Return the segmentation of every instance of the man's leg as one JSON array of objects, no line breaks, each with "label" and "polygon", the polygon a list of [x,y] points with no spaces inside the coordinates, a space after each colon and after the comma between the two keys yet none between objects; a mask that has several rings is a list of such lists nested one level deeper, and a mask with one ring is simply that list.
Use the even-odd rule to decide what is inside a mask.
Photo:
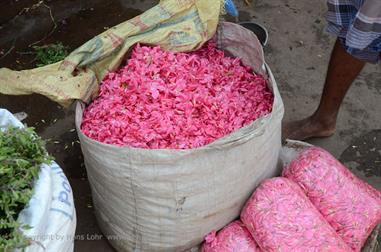
[{"label": "man's leg", "polygon": [[337,39],[333,50],[328,68],[326,80],[321,98],[320,103],[316,111],[309,117],[303,120],[286,123],[283,126],[282,134],[284,139],[286,138],[298,140],[303,140],[314,137],[324,137],[331,136],[335,131],[338,113],[343,100],[349,88],[354,80],[362,70],[365,64],[365,62],[355,58],[347,53],[345,49]]}]

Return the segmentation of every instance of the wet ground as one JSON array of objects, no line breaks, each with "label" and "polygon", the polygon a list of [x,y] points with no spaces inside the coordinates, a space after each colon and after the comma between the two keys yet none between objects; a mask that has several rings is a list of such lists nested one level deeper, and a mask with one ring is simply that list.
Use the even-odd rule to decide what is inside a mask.
[{"label": "wet ground", "polygon": [[[333,45],[333,38],[323,33],[325,8],[324,1],[280,0],[254,0],[251,7],[244,6],[243,1],[237,1],[240,11],[240,21],[252,20],[262,23],[269,29],[270,39],[265,51],[267,60],[272,69],[277,80],[286,106],[286,120],[299,118],[310,114],[317,104],[322,87],[330,51]],[[18,70],[35,67],[34,55],[29,54],[31,46],[61,42],[72,50],[106,29],[131,18],[154,5],[157,1],[147,0],[143,1],[111,0],[2,0],[0,4],[0,66]],[[311,142],[327,149],[339,158],[359,176],[381,190],[381,67],[376,65],[367,67],[355,82],[347,97],[340,113],[337,132],[332,138],[312,140]],[[74,109],[63,109],[44,97],[38,95],[22,96],[10,96],[0,95],[0,106],[14,113],[24,111],[29,115],[25,121],[29,126],[33,126],[44,139],[52,139],[48,145],[49,151],[64,170],[70,181],[73,188],[78,219],[77,234],[87,236],[101,233],[96,223],[91,202],[91,195],[81,152],[74,129]],[[110,245],[103,239],[75,241],[75,251],[113,251]]]},{"label": "wet ground", "polygon": [[379,178],[381,174],[381,129],[373,130],[358,137],[354,138],[346,150],[340,155],[340,160],[358,176],[364,179],[369,183],[376,187],[380,188],[380,183]]}]

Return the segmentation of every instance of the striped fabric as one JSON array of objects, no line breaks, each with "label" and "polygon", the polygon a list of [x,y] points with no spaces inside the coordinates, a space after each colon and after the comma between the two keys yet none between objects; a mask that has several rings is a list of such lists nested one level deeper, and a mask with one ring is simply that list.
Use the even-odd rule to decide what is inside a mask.
[{"label": "striped fabric", "polygon": [[338,36],[340,40],[348,52],[355,57],[368,62],[375,63],[379,60],[381,51],[381,0],[327,0],[328,9],[327,18],[328,23],[327,27],[327,31]]}]

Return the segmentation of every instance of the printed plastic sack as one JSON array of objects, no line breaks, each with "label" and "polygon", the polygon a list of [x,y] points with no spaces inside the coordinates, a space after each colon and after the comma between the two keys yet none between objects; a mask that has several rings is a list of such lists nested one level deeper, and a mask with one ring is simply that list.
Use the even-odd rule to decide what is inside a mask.
[{"label": "printed plastic sack", "polygon": [[201,47],[203,43],[209,40],[215,33],[219,19],[219,14],[223,9],[224,0],[162,0],[156,5],[139,16],[113,27],[90,40],[70,54],[67,58],[57,63],[29,70],[15,71],[5,68],[0,68],[0,93],[12,95],[24,95],[34,93],[42,94],[64,106],[68,106],[77,99],[87,102],[97,94],[98,85],[107,72],[117,70],[131,46],[137,43],[159,45],[163,48],[175,51],[189,51]]},{"label": "printed plastic sack", "polygon": [[225,227],[216,234],[216,232],[212,232],[206,236],[202,248],[201,252],[260,252],[260,249],[249,232],[241,221],[234,221]]},{"label": "printed plastic sack", "polygon": [[336,233],[305,195],[300,187],[294,182],[286,178],[273,178],[265,181],[258,187],[244,207],[241,213],[241,219],[263,251],[270,252],[340,252],[348,252],[352,251],[348,246]]},{"label": "printed plastic sack", "polygon": [[326,151],[317,147],[312,147],[301,151],[297,157],[285,169],[283,173],[284,176],[298,183],[315,206],[322,214],[347,244],[355,251],[360,251],[372,231],[381,220],[381,193],[356,177],[352,173],[330,154]]},{"label": "printed plastic sack", "polygon": [[[54,162],[50,165],[42,165],[37,182],[35,180],[33,195],[28,204],[20,213],[17,220],[24,225],[29,225],[32,229],[23,230],[24,235],[32,239],[32,244],[25,249],[25,252],[49,252],[47,251],[72,252],[74,249],[74,239],[76,224],[76,215],[71,187],[61,168]],[[0,129],[7,126],[24,127],[22,123],[15,118],[10,112],[4,109],[0,109]]]},{"label": "printed plastic sack", "polygon": [[280,170],[277,166],[279,151],[281,147],[281,125],[284,109],[277,85],[269,67],[265,63],[261,44],[252,32],[236,24],[221,22],[214,38],[219,48],[236,57],[240,57],[245,64],[251,66],[255,72],[263,75],[268,81],[268,85],[274,95],[274,100],[272,112],[235,132],[200,148],[183,150],[163,149],[143,149],[105,144],[89,138],[82,133],[80,129],[84,105],[78,102],[76,110],[76,126],[80,141],[89,180],[98,223],[103,233],[118,238],[109,241],[119,251],[146,251],[150,252],[163,251],[185,251],[201,243],[205,235],[212,230],[218,230],[237,218],[241,209],[257,185],[264,179],[280,174]]}]

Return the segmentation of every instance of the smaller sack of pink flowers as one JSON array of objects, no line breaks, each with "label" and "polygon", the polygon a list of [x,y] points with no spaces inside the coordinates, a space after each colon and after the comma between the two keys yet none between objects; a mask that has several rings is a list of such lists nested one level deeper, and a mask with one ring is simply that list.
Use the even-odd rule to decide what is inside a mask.
[{"label": "smaller sack of pink flowers", "polygon": [[294,182],[286,178],[279,177],[266,180],[258,187],[244,207],[241,213],[241,219],[256,241],[262,250],[268,252],[353,252],[346,243],[341,239],[309,200],[298,185]]},{"label": "smaller sack of pink flowers", "polygon": [[311,147],[301,152],[283,171],[283,175],[299,184],[311,201],[341,237],[354,251],[359,252],[365,243],[368,237],[375,227],[381,221],[381,193],[355,176],[328,152],[318,147]]},{"label": "smaller sack of pink flowers", "polygon": [[249,232],[241,221],[234,221],[225,227],[216,234],[216,232],[212,232],[205,237],[205,241],[202,247],[202,252],[259,252],[261,251],[254,240]]}]

